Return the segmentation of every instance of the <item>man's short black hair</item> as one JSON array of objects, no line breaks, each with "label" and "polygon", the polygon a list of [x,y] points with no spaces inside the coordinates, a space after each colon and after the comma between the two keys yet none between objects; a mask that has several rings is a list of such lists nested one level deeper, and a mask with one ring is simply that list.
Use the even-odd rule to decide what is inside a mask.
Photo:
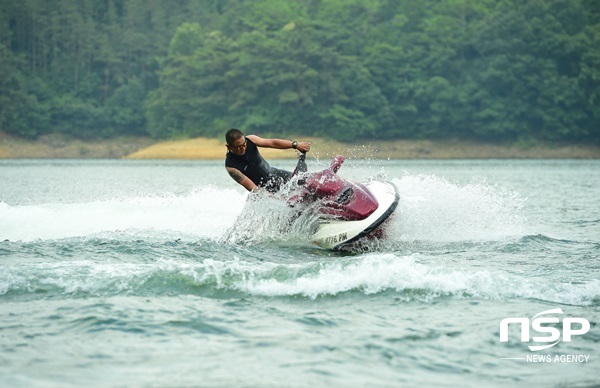
[{"label": "man's short black hair", "polygon": [[227,144],[231,146],[232,146],[235,141],[236,140],[244,136],[242,132],[238,129],[232,128],[228,130],[225,136]]}]

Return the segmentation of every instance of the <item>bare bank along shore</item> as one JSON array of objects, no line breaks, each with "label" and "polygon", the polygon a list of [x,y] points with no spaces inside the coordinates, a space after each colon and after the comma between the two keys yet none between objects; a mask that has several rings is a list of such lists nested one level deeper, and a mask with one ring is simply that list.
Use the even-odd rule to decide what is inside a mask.
[{"label": "bare bank along shore", "polygon": [[[457,140],[415,140],[371,141],[344,143],[322,138],[310,138],[299,136],[298,140],[309,140],[312,144],[311,154],[320,157],[328,157],[339,154],[352,158],[387,159],[504,159],[513,158],[536,159],[600,159],[600,144],[579,145],[518,143],[510,144],[498,144]],[[68,158],[91,159],[155,159],[216,160],[224,158],[226,151],[224,139],[198,138],[182,140],[160,141],[144,137],[121,137],[110,139],[85,141],[77,139],[71,139],[58,135],[43,136],[35,140],[27,140],[0,133],[0,158]],[[261,149],[261,153],[268,159],[296,158],[295,153],[288,150]]]}]

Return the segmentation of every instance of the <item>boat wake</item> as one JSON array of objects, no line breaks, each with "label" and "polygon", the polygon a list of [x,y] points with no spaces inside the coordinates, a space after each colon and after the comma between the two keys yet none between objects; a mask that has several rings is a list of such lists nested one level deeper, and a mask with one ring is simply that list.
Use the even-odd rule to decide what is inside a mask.
[{"label": "boat wake", "polygon": [[[407,175],[391,181],[399,188],[400,201],[396,212],[385,225],[385,239],[367,242],[362,248],[380,250],[392,249],[404,245],[439,243],[450,243],[460,241],[491,241],[524,236],[526,220],[522,213],[525,200],[515,193],[483,182],[476,182],[463,185],[456,184],[435,176],[427,175]],[[310,225],[315,219],[314,215],[306,214],[304,218],[296,219],[297,214],[282,201],[264,195],[247,203],[236,221],[223,237],[224,242],[240,244],[255,244],[283,240],[308,243],[311,231],[306,225]]]},{"label": "boat wake", "polygon": [[[282,200],[267,196],[250,196],[237,190],[205,186],[184,195],[138,197],[79,203],[51,203],[15,206],[0,202],[0,239],[12,241],[48,240],[113,234],[115,236],[131,234],[141,237],[164,239],[211,239],[225,243],[251,245],[272,242],[295,244],[309,244],[310,231],[305,227],[314,221],[310,212],[299,214]],[[524,200],[515,193],[483,182],[475,182],[464,185],[453,183],[433,175],[407,175],[391,180],[399,188],[400,200],[397,210],[386,225],[386,241],[373,243],[378,250],[419,242],[487,241],[525,235],[525,218],[522,214]]]},{"label": "boat wake", "polygon": [[473,271],[461,269],[450,269],[445,265],[431,266],[419,262],[418,255],[401,256],[389,253],[369,253],[360,256],[339,258],[326,262],[278,263],[237,258],[226,260],[205,259],[201,262],[164,259],[146,263],[102,263],[89,261],[36,263],[27,265],[6,266],[0,277],[0,295],[19,298],[29,295],[37,297],[42,294],[54,298],[78,296],[151,295],[197,295],[209,297],[241,297],[248,295],[267,297],[304,297],[312,299],[352,294],[369,295],[393,292],[395,300],[405,303],[411,302],[432,303],[442,298],[504,300],[519,299],[534,299],[555,303],[584,306],[600,305],[600,281],[596,280],[579,283],[564,282],[560,283],[541,278],[529,278],[513,274],[488,270]]}]

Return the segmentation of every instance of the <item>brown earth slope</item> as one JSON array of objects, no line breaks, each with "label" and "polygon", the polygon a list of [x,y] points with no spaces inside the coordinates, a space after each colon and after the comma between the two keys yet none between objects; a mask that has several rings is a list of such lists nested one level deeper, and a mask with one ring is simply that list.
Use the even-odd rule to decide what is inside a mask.
[{"label": "brown earth slope", "polygon": [[[310,141],[312,145],[311,151],[315,156],[328,157],[338,154],[353,158],[427,159],[495,158],[600,158],[600,146],[578,146],[570,145],[557,147],[541,146],[521,147],[517,145],[504,145],[459,141],[398,140],[392,141],[377,141],[347,144],[334,141],[316,138],[300,138]],[[223,159],[226,152],[224,141],[213,139],[197,138],[195,139],[159,143],[130,154],[126,158],[135,159]],[[295,158],[296,154],[290,150],[283,150],[261,149],[263,156],[268,159]]]},{"label": "brown earth slope", "polygon": [[[600,145],[565,145],[561,146],[504,144],[506,145],[452,140],[439,141],[421,140],[405,140],[344,143],[318,138],[297,137],[297,139],[312,141],[311,153],[319,157],[329,157],[336,154],[342,154],[350,158],[433,159],[494,158],[600,158]],[[145,137],[122,137],[111,139],[87,141],[71,139],[58,135],[47,135],[34,140],[27,140],[10,136],[0,132],[0,158],[116,158],[139,159],[223,159],[226,152],[224,141],[219,139],[197,138],[185,140],[159,142]],[[281,150],[261,149],[261,153],[268,159],[296,158],[296,153],[290,150]]]}]

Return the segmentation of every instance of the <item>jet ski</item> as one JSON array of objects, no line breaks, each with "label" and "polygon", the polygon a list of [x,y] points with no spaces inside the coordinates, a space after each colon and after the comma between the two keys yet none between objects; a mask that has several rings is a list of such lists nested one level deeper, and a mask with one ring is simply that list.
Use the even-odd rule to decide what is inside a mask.
[{"label": "jet ski", "polygon": [[298,192],[293,194],[288,200],[288,205],[297,208],[301,212],[305,210],[317,212],[312,228],[311,239],[318,246],[336,251],[349,250],[366,239],[379,238],[383,235],[382,224],[394,214],[399,201],[399,194],[398,189],[392,182],[378,181],[371,181],[364,184],[341,178],[337,173],[344,161],[343,156],[336,156],[327,169],[313,173],[303,172],[297,168],[293,175],[298,175]]}]

